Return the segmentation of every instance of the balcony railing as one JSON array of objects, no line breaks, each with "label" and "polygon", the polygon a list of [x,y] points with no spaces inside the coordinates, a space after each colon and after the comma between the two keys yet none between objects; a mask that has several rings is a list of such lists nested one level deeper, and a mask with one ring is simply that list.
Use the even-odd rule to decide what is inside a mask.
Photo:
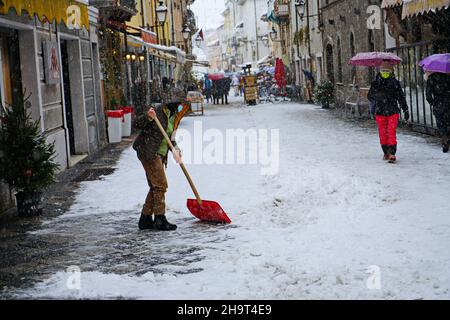
[{"label": "balcony railing", "polygon": [[288,0],[279,0],[275,3],[274,10],[274,15],[280,20],[288,20],[290,16],[290,1]]},{"label": "balcony railing", "polygon": [[90,5],[94,6],[100,9],[101,15],[105,18],[112,20],[123,22],[128,21],[138,12],[136,8],[137,4],[136,0],[90,0]]}]

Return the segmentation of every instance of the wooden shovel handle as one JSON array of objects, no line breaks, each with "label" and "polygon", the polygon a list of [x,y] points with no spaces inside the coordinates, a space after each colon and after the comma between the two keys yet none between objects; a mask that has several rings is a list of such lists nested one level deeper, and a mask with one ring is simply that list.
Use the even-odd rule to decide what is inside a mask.
[{"label": "wooden shovel handle", "polygon": [[[195,195],[198,202],[201,205],[202,201],[198,192],[187,170],[185,166],[181,161],[179,164],[184,174],[187,179],[190,186]],[[157,125],[159,129],[163,135],[169,146],[172,151],[173,153],[175,149],[175,148],[172,143],[166,132],[162,126],[158,118],[156,117],[153,119]]]}]

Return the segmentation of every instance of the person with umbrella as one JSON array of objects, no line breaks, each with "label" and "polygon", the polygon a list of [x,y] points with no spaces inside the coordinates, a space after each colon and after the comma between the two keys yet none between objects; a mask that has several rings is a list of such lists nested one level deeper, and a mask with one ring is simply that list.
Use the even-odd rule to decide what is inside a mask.
[{"label": "person with umbrella", "polygon": [[424,69],[426,80],[426,98],[432,107],[433,113],[436,119],[436,124],[441,137],[442,149],[444,153],[448,153],[450,144],[450,54],[437,54],[426,58],[419,63]]},{"label": "person with umbrella", "polygon": [[409,113],[405,95],[399,81],[395,77],[392,65],[388,60],[381,62],[380,71],[372,83],[368,95],[368,99],[374,106],[374,111],[376,122],[378,127],[380,142],[384,155],[383,159],[392,163],[396,163],[397,141],[396,132],[400,114],[400,108],[402,109],[405,121],[409,120]]},{"label": "person with umbrella", "polygon": [[207,101],[208,104],[211,98],[212,85],[212,81],[209,78],[207,74],[206,74],[204,79],[204,83],[203,87],[204,95]]}]

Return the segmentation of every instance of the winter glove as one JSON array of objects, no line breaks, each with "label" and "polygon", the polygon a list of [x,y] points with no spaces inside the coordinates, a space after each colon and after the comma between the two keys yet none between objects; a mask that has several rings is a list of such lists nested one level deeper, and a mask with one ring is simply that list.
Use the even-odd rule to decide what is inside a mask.
[{"label": "winter glove", "polygon": [[376,106],[375,102],[372,102],[371,100],[370,105],[370,111],[371,115],[373,115],[374,117],[376,110]]},{"label": "winter glove", "polygon": [[405,122],[406,121],[408,121],[410,117],[410,115],[408,110],[407,110],[403,112]]},{"label": "winter glove", "polygon": [[181,150],[179,148],[175,148],[173,151],[173,157],[177,164],[180,164],[182,161],[182,157]]}]

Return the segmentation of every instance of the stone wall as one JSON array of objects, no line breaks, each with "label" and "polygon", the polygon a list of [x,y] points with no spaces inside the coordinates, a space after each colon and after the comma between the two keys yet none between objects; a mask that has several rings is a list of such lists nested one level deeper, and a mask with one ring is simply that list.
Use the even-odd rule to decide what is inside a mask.
[{"label": "stone wall", "polygon": [[367,26],[367,21],[370,15],[366,12],[369,5],[376,5],[380,6],[381,1],[359,0],[335,0],[333,1],[322,1],[322,10],[324,26],[323,44],[324,54],[324,73],[326,78],[335,82],[337,92],[338,104],[342,105],[347,97],[351,94],[351,84],[354,82],[361,87],[368,87],[374,75],[374,71],[364,67],[354,67],[348,64],[349,59],[355,54],[359,52],[376,51],[384,51],[385,47],[384,32],[384,23],[380,29],[370,30]]}]

